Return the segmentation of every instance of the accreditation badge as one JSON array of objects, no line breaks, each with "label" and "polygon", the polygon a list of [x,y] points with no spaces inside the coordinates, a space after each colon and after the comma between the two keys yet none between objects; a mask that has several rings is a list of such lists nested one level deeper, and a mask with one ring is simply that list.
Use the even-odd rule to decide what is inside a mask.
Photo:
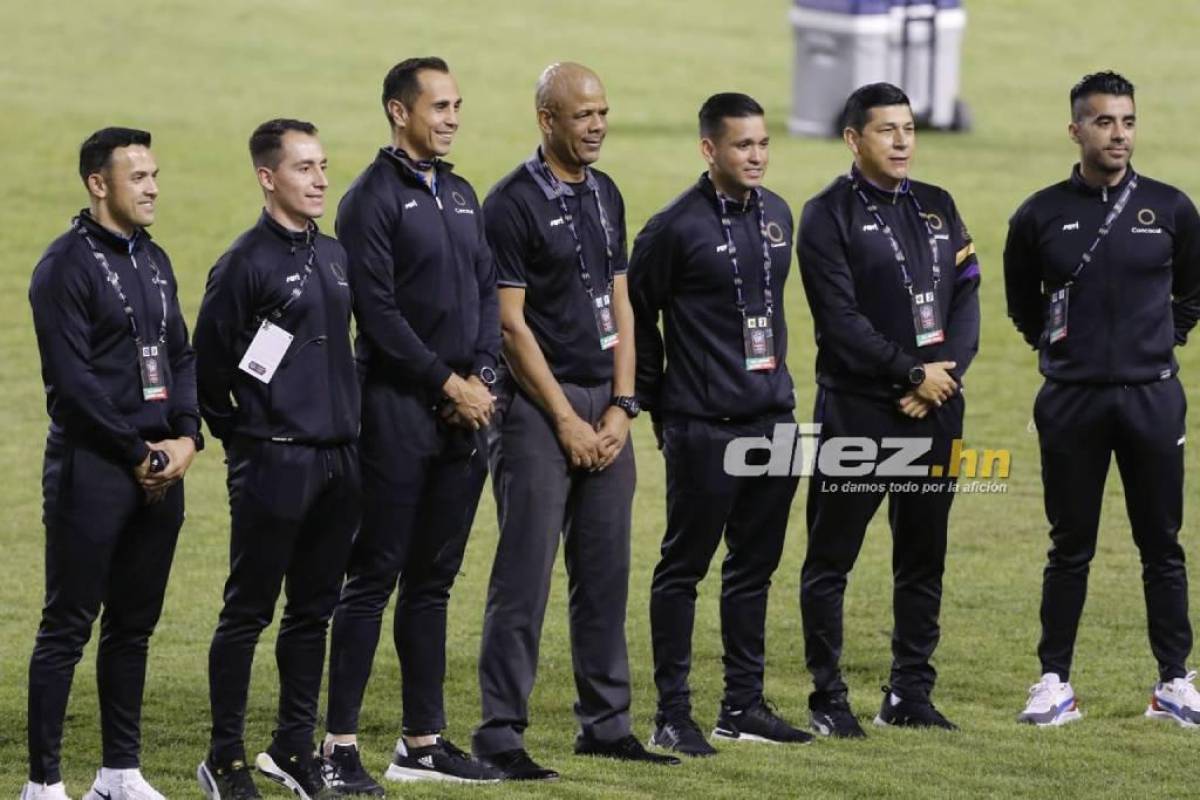
[{"label": "accreditation badge", "polygon": [[773,330],[770,316],[743,316],[744,349],[746,369],[750,371],[766,371],[773,370],[776,365],[774,349]]},{"label": "accreditation badge", "polygon": [[168,393],[162,368],[160,351],[165,356],[165,346],[154,344],[147,345],[137,341],[140,374],[144,401],[151,402],[159,402],[168,400]]},{"label": "accreditation badge", "polygon": [[264,319],[239,364],[239,369],[265,384],[269,384],[273,377],[294,337],[290,332]]},{"label": "accreditation badge", "polygon": [[932,290],[927,292],[910,293],[912,305],[912,314],[915,333],[916,345],[922,347],[942,343],[945,337],[936,301],[936,292]]},{"label": "accreditation badge", "polygon": [[592,308],[602,350],[608,350],[618,345],[619,337],[617,327],[612,307],[612,295],[608,292],[592,297]]},{"label": "accreditation badge", "polygon": [[1069,287],[1063,287],[1051,292],[1049,296],[1049,303],[1047,311],[1047,321],[1048,341],[1052,344],[1065,339],[1068,333]]}]

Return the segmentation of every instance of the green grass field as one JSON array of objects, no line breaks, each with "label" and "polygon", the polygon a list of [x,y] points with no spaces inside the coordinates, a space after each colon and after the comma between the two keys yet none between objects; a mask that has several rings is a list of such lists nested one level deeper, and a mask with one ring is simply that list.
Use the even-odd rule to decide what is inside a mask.
[{"label": "green grass field", "polygon": [[[0,554],[0,795],[15,797],[25,776],[25,679],[43,591],[40,468],[46,420],[26,291],[34,261],[86,199],[75,172],[78,142],[98,126],[127,123],[152,130],[162,174],[157,239],[173,256],[186,315],[194,319],[207,270],[236,234],[253,223],[260,202],[244,146],[252,126],[271,116],[297,116],[317,122],[330,160],[334,200],[387,138],[378,89],[387,67],[404,57],[437,52],[451,62],[465,98],[462,128],[452,159],[482,193],[535,146],[532,84],[545,63],[568,58],[590,64],[605,80],[613,113],[602,165],[625,192],[630,234],[699,173],[693,121],[701,100],[714,90],[747,90],[765,103],[775,136],[769,183],[796,211],[850,161],[841,144],[786,138],[793,42],[784,0],[662,2],[350,3],[162,0],[154,4],[4,3],[0,15],[6,43],[0,54],[0,174],[9,181],[0,236]],[[1013,470],[1007,495],[960,497],[953,512],[935,700],[964,729],[958,734],[875,731],[865,743],[820,742],[805,749],[726,746],[720,757],[670,770],[620,768],[570,755],[574,726],[563,572],[557,573],[528,741],[531,752],[564,775],[560,784],[463,790],[479,797],[748,797],[1181,796],[1192,792],[1197,735],[1141,718],[1156,671],[1147,644],[1139,572],[1116,475],[1112,476],[1073,677],[1086,718],[1068,729],[1034,732],[1013,723],[1038,670],[1035,654],[1041,566],[1047,545],[1035,437],[1027,428],[1038,379],[1033,358],[1005,318],[1000,262],[1007,217],[1028,193],[1066,175],[1075,154],[1065,134],[1067,89],[1084,72],[1113,66],[1139,86],[1139,169],[1200,197],[1200,167],[1187,147],[1200,97],[1193,32],[1200,30],[1200,6],[1179,1],[973,0],[964,59],[964,96],[973,106],[976,128],[969,136],[922,134],[916,175],[951,189],[976,239],[984,272],[982,349],[969,377],[967,445],[1013,450]],[[188,511],[161,625],[153,641],[144,722],[146,775],[169,797],[197,796],[192,770],[206,750],[208,722],[206,657],[227,565],[227,518],[220,447],[197,460],[188,481]],[[849,587],[845,665],[859,714],[874,714],[888,666],[891,617],[888,531],[877,519]],[[648,628],[648,586],[664,521],[663,468],[645,420],[635,428],[640,467],[628,625],[637,734],[647,736],[654,707]],[[483,502],[451,608],[448,736],[465,746],[479,713],[475,663],[496,525],[489,491]],[[803,718],[808,689],[796,596],[805,538],[802,485],[769,615],[767,692],[787,716]],[[77,671],[65,745],[66,782],[76,798],[86,791],[100,756],[92,645]],[[361,732],[370,767],[381,771],[399,727],[399,676],[391,645],[384,642],[367,699]],[[715,578],[703,584],[695,637],[694,700],[703,725],[712,722],[721,688]],[[786,290],[799,415],[807,416],[813,396],[811,327],[798,278]],[[249,749],[268,743],[277,685],[270,628],[255,667],[247,736]],[[1200,509],[1194,448],[1184,541],[1195,558]],[[1184,384],[1200,399],[1200,344],[1181,351]],[[404,789],[412,798],[459,794],[440,785]],[[1200,422],[1192,415],[1190,437],[1200,441]],[[284,796],[262,781],[265,796]]]}]

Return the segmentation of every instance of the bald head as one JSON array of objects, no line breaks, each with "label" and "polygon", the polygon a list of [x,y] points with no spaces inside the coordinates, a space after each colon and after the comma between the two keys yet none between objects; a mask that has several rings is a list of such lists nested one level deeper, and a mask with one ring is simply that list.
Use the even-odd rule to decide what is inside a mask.
[{"label": "bald head", "polygon": [[590,68],[574,62],[558,62],[548,66],[542,73],[537,82],[535,97],[536,109],[557,112],[578,95],[597,94],[603,95],[605,89],[599,78]]}]

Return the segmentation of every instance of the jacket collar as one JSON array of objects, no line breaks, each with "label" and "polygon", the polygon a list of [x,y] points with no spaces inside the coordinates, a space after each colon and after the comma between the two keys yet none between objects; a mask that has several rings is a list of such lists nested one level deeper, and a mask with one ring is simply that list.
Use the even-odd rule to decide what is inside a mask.
[{"label": "jacket collar", "polygon": [[1110,187],[1106,186],[1094,187],[1087,183],[1082,176],[1079,163],[1073,165],[1069,180],[1070,186],[1076,191],[1083,194],[1102,197],[1106,202],[1110,194],[1121,192],[1136,174],[1130,161],[1121,180],[1116,186]]},{"label": "jacket collar", "polygon": [[852,164],[849,174],[849,179],[857,182],[867,195],[883,202],[894,204],[899,198],[907,196],[912,191],[912,184],[910,179],[906,177],[895,189],[886,189],[875,184],[860,171],[856,164]]},{"label": "jacket collar", "polygon": [[[386,146],[380,149],[377,160],[392,164],[402,178],[429,188],[420,168],[428,166],[428,162],[417,162],[410,158],[406,152],[393,146]],[[450,162],[435,157],[432,161],[432,167],[439,182],[443,176],[452,171],[454,165]]]},{"label": "jacket collar", "polygon": [[[701,173],[696,185],[697,190],[701,193],[717,212],[721,212],[721,205],[718,198],[718,192],[707,171]],[[746,199],[742,201],[726,196],[726,210],[732,214],[740,214],[747,213],[755,209],[760,195],[760,191],[751,191]]]},{"label": "jacket collar", "polygon": [[293,231],[280,224],[264,209],[261,213],[257,226],[258,227],[271,233],[293,247],[311,244],[319,230],[315,221],[310,220],[306,231]]},{"label": "jacket collar", "polygon": [[73,222],[78,224],[94,241],[101,242],[108,247],[118,252],[128,254],[132,253],[145,242],[151,239],[150,234],[143,228],[135,228],[133,235],[128,238],[101,225],[91,213],[89,209],[82,209]]}]

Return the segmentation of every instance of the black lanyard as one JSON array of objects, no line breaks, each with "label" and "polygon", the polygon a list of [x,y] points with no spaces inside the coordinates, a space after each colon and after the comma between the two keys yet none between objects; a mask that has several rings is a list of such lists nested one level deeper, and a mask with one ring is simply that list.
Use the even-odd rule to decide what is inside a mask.
[{"label": "black lanyard", "polygon": [[[287,300],[267,315],[271,320],[278,321],[289,308],[298,300],[305,290],[307,283],[313,272],[316,261],[316,233],[315,226],[310,222],[306,230],[306,237],[308,248],[308,255],[304,267],[304,271],[297,286],[293,287]],[[294,245],[292,250],[294,254]]]},{"label": "black lanyard", "polygon": [[[913,293],[913,280],[907,268],[907,260],[902,248],[890,226],[886,224],[879,213],[878,206],[869,198],[859,182],[856,172],[852,170],[849,176],[853,189],[866,209],[874,218],[879,228],[888,238],[900,271],[904,288],[911,294]],[[933,229],[915,193],[905,180],[898,192],[905,194],[910,198],[919,217],[925,226],[932,255],[932,269],[933,287],[935,292],[940,281],[941,272],[937,242]]]},{"label": "black lanyard", "polygon": [[[574,219],[563,197],[568,194],[574,195],[573,190],[567,186],[554,174],[545,161],[540,149],[534,159],[543,179],[549,186],[558,202],[563,219],[574,240],[581,281],[590,299],[595,297],[592,280],[583,251],[583,244]],[[587,188],[594,198],[601,226],[604,235],[605,259],[604,276],[607,295],[612,293],[614,284],[613,259],[608,220],[601,197],[598,183],[590,169],[585,169],[585,178]],[[582,203],[580,209],[582,214]]]},{"label": "black lanyard", "polygon": [[[72,220],[72,229],[82,237],[102,271],[106,281],[114,290],[127,316],[133,338],[139,345],[142,343],[133,309],[124,291],[118,276],[111,268],[105,255],[101,252],[85,229],[78,217]],[[159,292],[162,310],[158,343],[165,344],[167,340],[167,301],[159,269],[153,258],[147,255],[148,262],[152,275],[152,280]],[[132,244],[130,240],[130,258],[136,268],[136,261],[133,257]]]},{"label": "black lanyard", "polygon": [[[744,317],[746,312],[746,304],[743,293],[743,280],[740,275],[736,248],[732,234],[732,224],[728,208],[729,204],[736,202],[719,191],[714,186],[719,206],[719,216],[726,243],[726,250],[731,262],[735,292],[736,307]],[[762,244],[763,264],[763,296],[766,316],[773,317],[773,294],[771,288],[771,270],[772,266],[766,224],[763,191],[757,186],[754,190],[759,231]]]},{"label": "black lanyard", "polygon": [[1109,232],[1116,219],[1123,211],[1137,186],[1138,180],[1137,175],[1132,173],[1132,168],[1130,168],[1132,177],[1115,202],[1102,223],[1092,244],[1083,254],[1077,266],[1071,273],[1071,278],[1065,285],[1069,286],[1077,280],[1084,267],[1091,262],[1094,252],[1102,240]]}]

